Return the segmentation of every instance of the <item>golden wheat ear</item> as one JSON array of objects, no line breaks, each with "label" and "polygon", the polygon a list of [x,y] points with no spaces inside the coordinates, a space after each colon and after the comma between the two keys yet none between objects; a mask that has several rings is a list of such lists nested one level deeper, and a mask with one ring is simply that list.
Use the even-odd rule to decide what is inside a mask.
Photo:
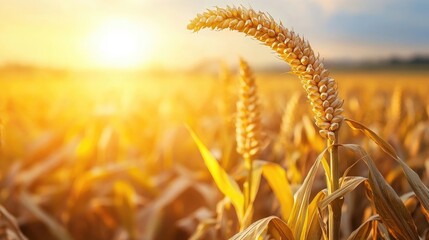
[{"label": "golden wheat ear", "polygon": [[257,158],[258,154],[260,153],[261,133],[260,112],[259,108],[256,83],[252,72],[247,62],[240,58],[240,75],[239,98],[237,104],[236,132],[237,148],[237,152],[241,154],[246,161],[251,161]]},{"label": "golden wheat ear", "polygon": [[330,77],[318,55],[316,55],[309,44],[292,31],[290,31],[280,23],[276,23],[270,15],[262,12],[256,12],[252,9],[248,9],[243,7],[228,7],[226,8],[216,8],[197,15],[188,25],[188,29],[195,31],[205,28],[209,28],[217,30],[228,29],[242,32],[255,38],[271,48],[284,60],[290,64],[293,73],[300,78],[312,106],[316,124],[320,129],[321,136],[335,142],[335,131],[337,131],[343,119],[342,112],[342,108],[343,100],[339,99],[336,81]]},{"label": "golden wheat ear", "polygon": [[297,112],[299,105],[299,100],[301,96],[300,94],[296,93],[288,100],[288,101],[285,109],[282,115],[282,117],[279,136],[282,142],[287,142],[292,140],[292,136],[294,131],[294,127],[297,122],[298,115]]}]

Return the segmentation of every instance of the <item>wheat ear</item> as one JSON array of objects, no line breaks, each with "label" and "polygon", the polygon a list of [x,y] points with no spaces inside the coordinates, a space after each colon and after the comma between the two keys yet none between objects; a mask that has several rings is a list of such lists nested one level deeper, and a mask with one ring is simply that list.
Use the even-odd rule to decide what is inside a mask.
[{"label": "wheat ear", "polygon": [[[258,103],[257,88],[255,83],[255,79],[251,70],[247,63],[242,59],[240,59],[240,75],[239,98],[237,104],[236,132],[237,150],[247,161],[251,161],[258,157],[260,150],[261,135],[260,131],[261,127],[259,106]],[[247,166],[252,163],[246,162]]]},{"label": "wheat ear", "polygon": [[273,49],[284,60],[291,65],[292,72],[300,78],[312,106],[316,124],[321,130],[319,131],[322,137],[326,138],[333,142],[335,141],[335,131],[337,131],[343,119],[342,113],[343,111],[342,107],[343,101],[338,96],[337,85],[334,79],[330,77],[318,55],[315,55],[309,43],[292,31],[290,31],[280,23],[276,23],[270,15],[262,12],[256,12],[252,9],[248,9],[243,7],[228,7],[226,9],[216,8],[197,15],[188,25],[188,29],[198,31],[203,28],[209,28],[218,30],[225,29],[235,30],[244,33],[257,39]]},{"label": "wheat ear", "polygon": [[298,110],[299,102],[301,95],[297,93],[295,93],[289,100],[283,113],[281,123],[280,129],[280,133],[279,135],[281,139],[282,142],[291,140],[294,127],[297,121],[297,116],[296,111]]}]

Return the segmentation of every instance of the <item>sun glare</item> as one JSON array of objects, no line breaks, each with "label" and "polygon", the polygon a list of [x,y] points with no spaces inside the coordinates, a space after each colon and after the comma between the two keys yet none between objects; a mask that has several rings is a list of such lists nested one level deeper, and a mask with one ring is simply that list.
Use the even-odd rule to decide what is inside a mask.
[{"label": "sun glare", "polygon": [[95,64],[102,67],[115,68],[137,68],[147,63],[150,57],[150,50],[152,47],[152,42],[148,33],[144,31],[143,27],[136,23],[126,20],[112,20],[104,22],[99,28],[95,30],[91,39],[91,56],[95,62]]}]

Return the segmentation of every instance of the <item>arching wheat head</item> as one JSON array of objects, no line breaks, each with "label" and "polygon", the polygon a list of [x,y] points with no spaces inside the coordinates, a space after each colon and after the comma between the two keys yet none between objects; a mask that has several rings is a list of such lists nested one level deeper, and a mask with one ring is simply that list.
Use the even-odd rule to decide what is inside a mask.
[{"label": "arching wheat head", "polygon": [[[237,104],[236,132],[237,150],[247,161],[251,161],[256,158],[260,151],[261,134],[260,131],[261,126],[260,119],[260,114],[258,102],[257,89],[253,75],[247,63],[241,59],[240,62],[240,83],[239,98]],[[252,164],[248,162],[247,164]]]},{"label": "arching wheat head", "polygon": [[291,65],[292,72],[300,78],[312,106],[312,110],[315,115],[315,120],[316,124],[321,130],[319,131],[322,137],[335,141],[335,131],[338,129],[343,118],[342,113],[343,111],[342,106],[343,102],[338,96],[337,85],[334,79],[330,77],[321,60],[316,56],[308,42],[304,40],[292,31],[290,31],[281,24],[276,23],[270,15],[242,7],[228,7],[224,9],[216,7],[216,9],[207,11],[202,14],[198,14],[188,25],[188,29],[198,31],[203,28],[219,29],[230,29],[242,32],[255,38],[271,48],[284,60]]}]

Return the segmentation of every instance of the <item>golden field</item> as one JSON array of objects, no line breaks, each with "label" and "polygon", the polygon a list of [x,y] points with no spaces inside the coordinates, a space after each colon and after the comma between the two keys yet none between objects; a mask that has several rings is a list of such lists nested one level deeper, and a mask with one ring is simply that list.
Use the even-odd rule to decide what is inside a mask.
[{"label": "golden field", "polygon": [[[0,173],[0,204],[14,216],[24,235],[31,239],[187,239],[192,236],[196,239],[225,239],[238,232],[237,220],[232,207],[218,190],[187,127],[195,131],[226,172],[240,183],[244,180],[243,161],[236,151],[234,120],[238,89],[238,75],[224,67],[214,74],[180,73],[176,74],[78,73],[43,71],[26,72],[0,71],[0,112],[1,128]],[[344,116],[364,124],[392,145],[398,154],[420,177],[425,185],[429,185],[429,72],[425,70],[333,70],[332,75],[337,81],[340,95],[344,100]],[[255,71],[259,97],[263,140],[260,159],[277,163],[286,169],[288,179],[293,189],[298,188],[318,154],[324,150],[324,142],[319,135],[299,80],[289,73],[260,73]],[[397,163],[378,149],[377,145],[344,124],[339,135],[339,143],[358,143],[366,149],[387,181],[400,196],[411,191]],[[360,186],[345,197],[341,229],[343,236],[347,236],[367,218],[371,211],[364,187]],[[263,179],[254,203],[253,221],[272,215],[280,216],[279,202]],[[429,227],[416,202],[411,200],[408,206],[420,234]],[[347,151],[340,151],[340,167],[343,171],[355,161]],[[323,175],[320,171],[312,187],[312,197],[320,190],[326,187]],[[361,161],[350,170],[350,175],[368,176],[368,170]],[[298,101],[292,114],[284,114],[292,97],[298,94]],[[11,223],[5,218],[0,218],[3,229]]]}]

